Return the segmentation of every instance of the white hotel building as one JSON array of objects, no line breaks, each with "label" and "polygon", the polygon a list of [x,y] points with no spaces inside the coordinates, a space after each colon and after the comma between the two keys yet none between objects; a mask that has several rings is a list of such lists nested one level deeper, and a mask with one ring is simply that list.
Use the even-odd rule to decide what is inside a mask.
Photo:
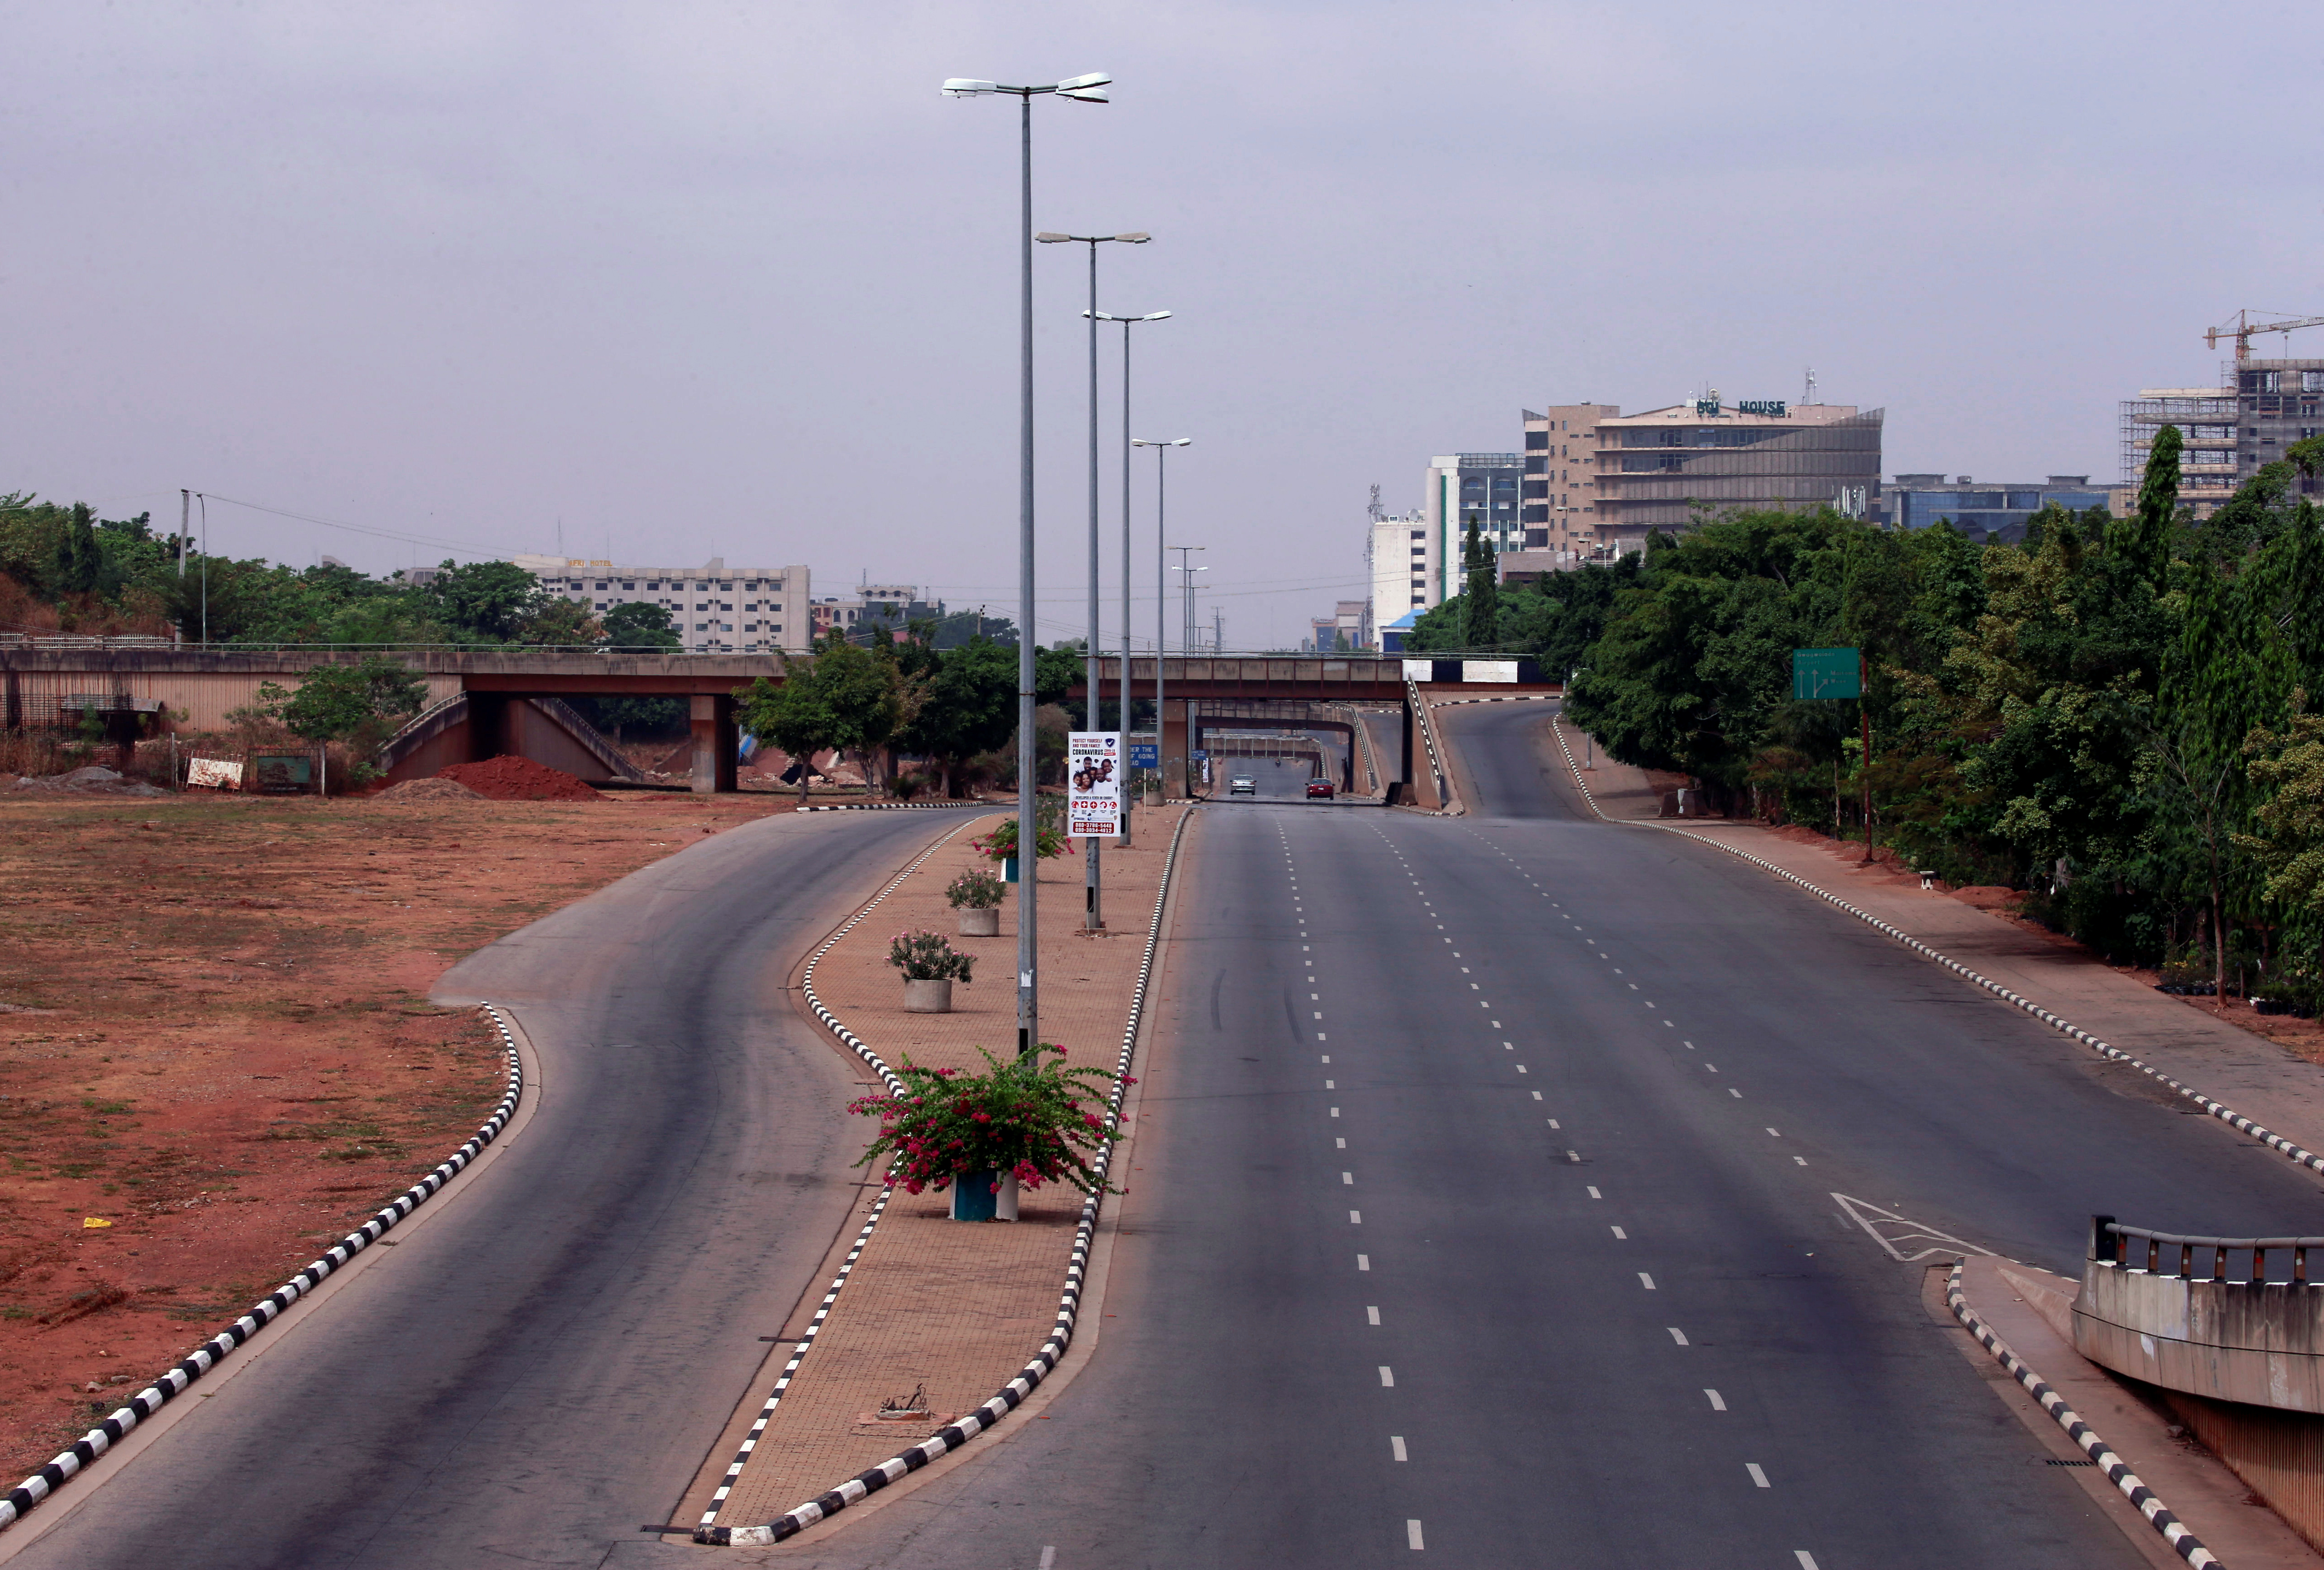
[{"label": "white hotel building", "polygon": [[806,651],[812,641],[809,568],[805,566],[732,569],[719,557],[693,568],[615,566],[609,561],[519,554],[511,562],[535,574],[548,589],[602,614],[624,603],[641,602],[666,608],[688,653]]}]

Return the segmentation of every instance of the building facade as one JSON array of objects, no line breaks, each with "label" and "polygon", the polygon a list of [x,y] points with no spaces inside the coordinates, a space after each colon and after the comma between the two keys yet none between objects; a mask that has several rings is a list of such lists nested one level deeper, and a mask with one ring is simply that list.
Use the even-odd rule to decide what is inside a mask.
[{"label": "building facade", "polygon": [[610,561],[521,554],[509,559],[534,574],[549,590],[601,614],[623,603],[655,604],[669,612],[685,651],[691,653],[805,651],[811,639],[810,575],[807,566],[731,569],[720,557],[694,568],[616,566]]},{"label": "building facade", "polygon": [[2026,523],[2036,512],[2053,504],[2077,513],[2101,506],[2120,516],[2126,508],[2125,486],[2092,485],[2089,476],[2050,476],[2043,483],[1976,484],[1970,476],[1957,476],[1949,483],[1942,474],[1897,474],[1887,489],[1878,522],[1897,529],[1920,530],[1944,520],[1971,537],[1990,543],[2015,543],[2024,539]]},{"label": "building facade", "polygon": [[1706,511],[1833,508],[1854,516],[1866,517],[1879,499],[1884,411],[1860,411],[1856,406],[1748,401],[1729,404],[1714,392],[1699,399],[1635,415],[1601,420],[1596,429],[1596,540],[1622,552],[1637,548],[1649,531],[1683,529]]},{"label": "building facade", "polygon": [[[2225,365],[2219,387],[2149,388],[2120,404],[2121,480],[2133,487],[2141,481],[2154,436],[2165,423],[2177,426],[2183,439],[2180,502],[2193,508],[2197,520],[2206,518],[2267,463],[2281,461],[2287,446],[2324,430],[2324,359],[2254,359]],[[2301,494],[2319,494],[2319,481],[2298,476],[2294,483]]]},{"label": "building facade", "polygon": [[1371,602],[1363,600],[1338,600],[1333,614],[1311,618],[1311,633],[1303,645],[1303,652],[1364,651],[1372,648],[1374,636]]},{"label": "building facade", "polygon": [[1512,453],[1463,453],[1434,457],[1425,478],[1424,513],[1428,558],[1426,607],[1460,594],[1463,543],[1469,523],[1477,522],[1481,538],[1497,552],[1523,549],[1525,541],[1520,509],[1523,462],[1519,454]]},{"label": "building facade", "polygon": [[1369,525],[1367,556],[1370,589],[1371,620],[1381,626],[1413,609],[1425,608],[1435,602],[1429,597],[1429,585],[1434,581],[1434,549],[1425,513],[1416,513],[1405,516],[1381,515],[1373,517]]},{"label": "building facade", "polygon": [[1522,412],[1525,447],[1520,520],[1526,531],[1524,548],[1529,551],[1548,550],[1554,562],[1570,566],[1590,558],[1597,545],[1597,429],[1602,421],[1619,417],[1619,406],[1583,403]]}]

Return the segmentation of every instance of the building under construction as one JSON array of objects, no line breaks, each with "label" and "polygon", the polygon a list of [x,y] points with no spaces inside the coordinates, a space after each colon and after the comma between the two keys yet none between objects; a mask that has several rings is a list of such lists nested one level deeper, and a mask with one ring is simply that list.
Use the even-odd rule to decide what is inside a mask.
[{"label": "building under construction", "polygon": [[[2254,358],[2250,353],[2253,336],[2324,327],[2324,316],[2258,320],[2245,309],[2231,322],[2206,331],[2206,343],[2215,348],[2222,338],[2233,340],[2234,359],[2222,364],[2219,384],[2214,388],[2154,388],[2120,404],[2119,424],[2123,482],[2133,485],[2142,479],[2155,435],[2163,424],[2176,425],[2184,439],[2180,500],[2205,519],[2265,465],[2281,461],[2292,443],[2324,432],[2324,358]],[[2313,476],[2295,476],[2299,494],[2316,495],[2324,486]]]}]

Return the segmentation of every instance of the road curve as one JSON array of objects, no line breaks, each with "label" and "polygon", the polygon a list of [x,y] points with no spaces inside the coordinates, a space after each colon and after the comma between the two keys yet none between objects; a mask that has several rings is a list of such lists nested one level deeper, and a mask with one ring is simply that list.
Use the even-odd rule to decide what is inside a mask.
[{"label": "road curve", "polygon": [[781,990],[806,949],[958,817],[932,812],[775,816],[709,838],[471,956],[438,983],[438,1001],[508,1004],[538,1051],[533,1114],[485,1172],[348,1281],[334,1301],[236,1356],[250,1362],[116,1473],[42,1508],[59,1517],[13,1557],[9,1570],[263,1570],[341,1566],[593,1565],[673,1508],[737,1400],[748,1395],[772,1334],[815,1274],[862,1175],[848,1167],[862,1141],[838,1111],[856,1077]]},{"label": "road curve", "polygon": [[[1896,1262],[1840,1212],[1836,1190],[2019,1258],[2071,1269],[2092,1208],[2188,1228],[2317,1229],[2316,1185],[2212,1121],[2163,1106],[2053,1033],[1797,891],[1707,846],[1587,817],[1541,746],[1548,704],[1457,708],[1441,717],[1476,799],[1466,818],[1245,802],[1205,808],[1187,857],[1145,1094],[1094,1354],[1076,1381],[982,1455],[781,1556],[798,1566],[1357,1566],[1429,1558],[1478,1565],[2019,1566],[2076,1570],[2149,1561],[1996,1395],[1921,1300],[1924,1266]],[[676,1563],[639,1545],[609,1565]]]}]

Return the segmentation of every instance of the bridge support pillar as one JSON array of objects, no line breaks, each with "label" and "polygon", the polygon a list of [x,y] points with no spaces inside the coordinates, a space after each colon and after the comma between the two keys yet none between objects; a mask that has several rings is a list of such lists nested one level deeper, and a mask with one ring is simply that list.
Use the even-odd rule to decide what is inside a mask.
[{"label": "bridge support pillar", "polygon": [[511,751],[507,712],[510,700],[505,694],[468,691],[466,720],[468,762],[485,762]]},{"label": "bridge support pillar", "polygon": [[1189,795],[1189,723],[1191,705],[1182,700],[1167,701],[1158,726],[1165,797],[1183,799]]},{"label": "bridge support pillar", "polygon": [[691,790],[697,793],[730,793],[738,790],[737,780],[739,736],[733,715],[733,699],[727,695],[695,695],[690,697],[690,722],[692,746]]}]

